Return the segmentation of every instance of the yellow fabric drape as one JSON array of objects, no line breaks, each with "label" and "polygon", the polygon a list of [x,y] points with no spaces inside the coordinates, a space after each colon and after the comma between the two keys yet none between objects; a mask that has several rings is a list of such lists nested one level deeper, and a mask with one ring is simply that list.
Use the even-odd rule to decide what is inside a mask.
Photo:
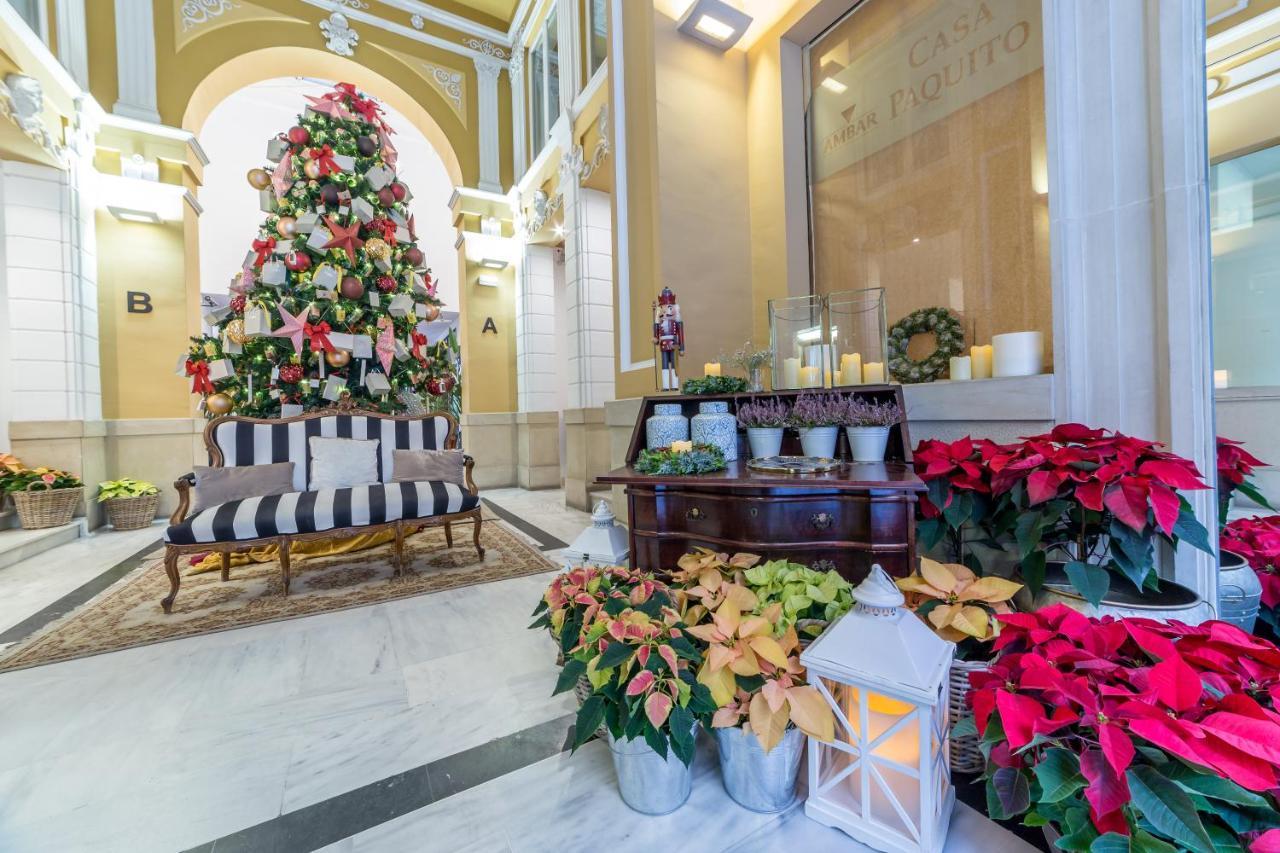
[{"label": "yellow fabric drape", "polygon": [[[291,559],[335,555],[359,551],[392,542],[395,538],[394,528],[381,531],[323,540],[291,542],[289,551]],[[272,562],[278,558],[279,545],[269,544],[251,548],[231,554],[232,567],[256,563]],[[209,571],[220,571],[222,566],[220,553],[209,553],[202,561],[192,565],[187,574],[196,574]]]}]

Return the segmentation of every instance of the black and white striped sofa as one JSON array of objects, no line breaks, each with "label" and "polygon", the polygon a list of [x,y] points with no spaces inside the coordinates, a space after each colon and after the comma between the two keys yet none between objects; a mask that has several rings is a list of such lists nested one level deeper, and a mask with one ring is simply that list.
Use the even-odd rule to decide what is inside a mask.
[{"label": "black and white striped sofa", "polygon": [[[452,547],[452,522],[474,523],[473,543],[481,559],[485,552],[479,541],[482,523],[478,492],[472,477],[473,459],[464,455],[465,487],[441,481],[392,482],[392,450],[453,449],[458,445],[458,425],[450,414],[439,412],[416,416],[396,416],[367,412],[326,410],[283,419],[259,419],[236,416],[218,418],[205,425],[204,440],[212,466],[236,466],[293,461],[294,492],[232,501],[204,509],[188,517],[194,474],[186,474],[174,484],[180,500],[165,534],[165,568],[172,588],[160,604],[168,614],[181,584],[177,560],[184,553],[215,551],[222,555],[222,580],[228,580],[231,552],[265,544],[278,544],[285,592],[289,589],[289,547],[290,541],[324,539],[391,528],[395,531],[395,569],[398,574],[405,569],[403,546],[405,534],[426,526],[444,526],[447,544]],[[310,491],[310,437],[378,439],[378,484]]]}]

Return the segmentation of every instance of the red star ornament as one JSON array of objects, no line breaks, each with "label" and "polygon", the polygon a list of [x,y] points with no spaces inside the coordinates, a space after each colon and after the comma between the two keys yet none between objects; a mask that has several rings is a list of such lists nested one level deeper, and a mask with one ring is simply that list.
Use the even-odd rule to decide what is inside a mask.
[{"label": "red star ornament", "polygon": [[310,103],[310,107],[316,112],[340,120],[350,120],[355,118],[338,99],[330,100],[324,97],[309,96],[304,96]]},{"label": "red star ornament", "polygon": [[352,265],[356,264],[355,251],[363,246],[363,241],[357,236],[360,226],[359,220],[345,227],[337,223],[332,216],[326,216],[325,220],[332,237],[324,246],[325,249],[336,248],[343,249],[347,253],[349,260]]}]

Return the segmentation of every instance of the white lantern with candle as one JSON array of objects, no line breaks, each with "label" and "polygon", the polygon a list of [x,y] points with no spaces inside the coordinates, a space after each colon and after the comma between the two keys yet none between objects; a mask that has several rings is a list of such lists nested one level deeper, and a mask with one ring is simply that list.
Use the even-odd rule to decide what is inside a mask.
[{"label": "white lantern with candle", "polygon": [[800,655],[810,683],[817,687],[836,714],[836,738],[830,743],[809,740],[807,817],[836,828],[874,849],[893,852],[938,851],[944,846],[955,797],[948,764],[948,676],[954,649],[903,607],[903,595],[879,564],[874,566],[866,579],[853,591],[856,607],[834,623]]}]

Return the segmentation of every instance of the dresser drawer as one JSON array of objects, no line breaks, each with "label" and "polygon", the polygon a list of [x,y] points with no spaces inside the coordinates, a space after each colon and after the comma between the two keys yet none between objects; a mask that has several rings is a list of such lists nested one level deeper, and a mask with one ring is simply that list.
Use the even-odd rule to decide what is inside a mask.
[{"label": "dresser drawer", "polygon": [[742,496],[669,490],[633,495],[631,523],[639,530],[656,531],[771,543],[870,542],[877,515],[899,515],[910,510],[909,504],[895,500],[878,501],[870,495],[811,494]]},{"label": "dresser drawer", "polygon": [[740,550],[748,550],[761,556],[764,560],[785,559],[822,571],[834,569],[852,583],[858,583],[864,578],[873,564],[879,564],[892,575],[902,577],[910,573],[910,553],[908,549],[871,551],[844,547],[830,547],[808,546],[797,548],[791,547],[737,548],[715,541],[700,539],[696,536],[680,537],[663,537],[639,535],[633,539],[634,547],[631,562],[634,568],[661,574],[675,568],[681,556],[698,546],[731,553]]}]

